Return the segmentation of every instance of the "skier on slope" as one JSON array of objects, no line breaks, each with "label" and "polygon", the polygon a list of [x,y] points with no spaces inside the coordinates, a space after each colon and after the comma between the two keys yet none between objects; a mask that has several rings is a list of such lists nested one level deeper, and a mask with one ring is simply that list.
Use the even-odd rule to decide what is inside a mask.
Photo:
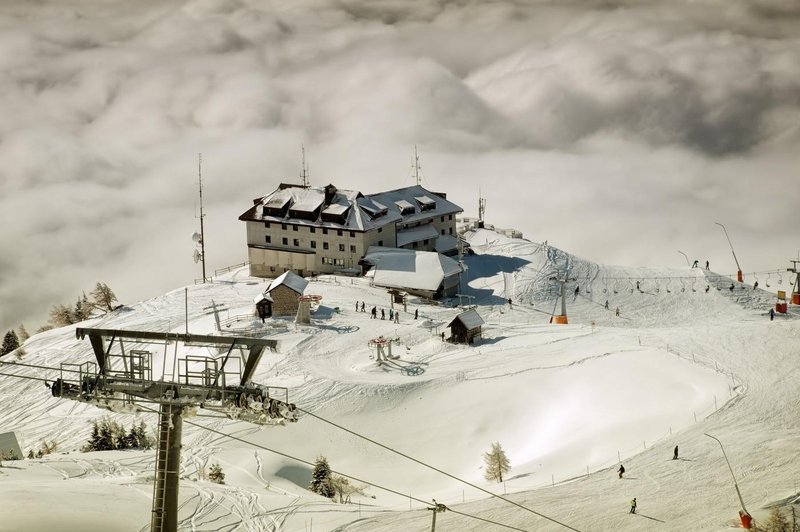
[{"label": "skier on slope", "polygon": [[630,514],[635,514],[636,512],[637,506],[637,502],[635,496],[631,501],[631,502]]},{"label": "skier on slope", "polygon": [[621,463],[620,466],[618,470],[617,471],[619,475],[619,478],[622,479],[625,472],[625,469],[623,465]]},{"label": "skier on slope", "polygon": [[677,460],[678,459],[679,449],[677,444],[674,448],[673,460]]}]

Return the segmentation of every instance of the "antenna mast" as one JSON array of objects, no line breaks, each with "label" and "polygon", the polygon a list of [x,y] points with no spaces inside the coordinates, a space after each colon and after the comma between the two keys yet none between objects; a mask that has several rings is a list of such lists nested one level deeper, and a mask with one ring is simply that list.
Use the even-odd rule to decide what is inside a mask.
[{"label": "antenna mast", "polygon": [[200,210],[200,238],[199,242],[201,249],[202,271],[203,283],[206,283],[206,265],[204,245],[204,221],[203,223],[204,215],[203,207],[202,184],[202,154],[198,153],[198,166],[199,188]]},{"label": "antenna mast", "polygon": [[301,144],[302,159],[301,166],[301,172],[300,176],[302,181],[302,188],[309,188],[310,184],[309,181],[309,177],[308,168],[306,163],[304,146],[305,145]]},{"label": "antenna mast", "polygon": [[478,215],[479,227],[483,227],[484,218],[486,205],[486,199],[481,196],[480,187],[479,189],[479,202]]},{"label": "antenna mast", "polygon": [[415,143],[414,150],[415,150],[414,155],[414,163],[412,166],[414,172],[415,182],[418,187],[421,183],[421,177],[420,173],[421,167],[419,163],[419,159],[417,150],[417,146]]}]

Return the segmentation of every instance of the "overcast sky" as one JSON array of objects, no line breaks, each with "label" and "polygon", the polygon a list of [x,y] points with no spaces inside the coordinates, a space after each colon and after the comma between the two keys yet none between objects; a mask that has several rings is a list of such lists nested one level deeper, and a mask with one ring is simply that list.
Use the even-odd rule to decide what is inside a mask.
[{"label": "overcast sky", "polygon": [[246,260],[245,227],[237,218],[257,198],[283,182],[299,180],[301,144],[305,143],[312,184],[373,192],[410,185],[414,144],[419,147],[425,187],[446,193],[470,215],[476,215],[479,189],[487,200],[487,220],[595,261],[636,266],[686,266],[678,249],[726,274],[737,270],[718,220],[726,225],[744,272],[784,268],[798,255],[800,116],[800,4],[792,0],[736,1],[441,1],[348,0],[48,1],[4,0],[0,14],[0,332],[24,323],[30,331],[43,324],[53,303],[71,303],[98,280],[106,282],[129,304],[184,285],[202,275],[192,259],[197,193],[197,155],[202,151],[208,263],[211,270]]}]

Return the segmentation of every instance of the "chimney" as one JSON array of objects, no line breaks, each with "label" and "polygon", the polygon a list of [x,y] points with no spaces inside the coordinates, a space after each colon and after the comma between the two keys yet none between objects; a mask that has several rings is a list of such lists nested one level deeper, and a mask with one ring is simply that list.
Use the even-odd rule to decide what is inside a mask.
[{"label": "chimney", "polygon": [[325,205],[330,205],[334,198],[337,191],[336,187],[332,184],[328,184],[324,189],[324,201]]}]

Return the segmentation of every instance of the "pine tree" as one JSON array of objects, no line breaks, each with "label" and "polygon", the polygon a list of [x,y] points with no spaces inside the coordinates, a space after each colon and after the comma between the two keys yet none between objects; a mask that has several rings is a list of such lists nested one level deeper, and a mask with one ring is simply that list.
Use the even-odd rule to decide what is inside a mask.
[{"label": "pine tree", "polygon": [[224,484],[225,474],[219,464],[215,462],[210,468],[208,475],[208,480],[215,483],[220,484]]},{"label": "pine tree", "polygon": [[83,293],[81,297],[78,298],[75,305],[75,309],[73,313],[73,318],[75,323],[86,320],[90,317],[92,306],[89,301],[85,293]]},{"label": "pine tree", "polygon": [[335,495],[335,490],[332,484],[330,467],[326,458],[320,455],[315,462],[312,472],[312,476],[310,486],[310,491],[328,498],[333,498]]},{"label": "pine tree", "polygon": [[90,303],[91,305],[100,310],[107,312],[114,310],[113,303],[118,301],[116,296],[112,290],[105,283],[97,282],[95,288],[90,293],[91,298]]},{"label": "pine tree", "polygon": [[20,324],[20,325],[17,330],[18,339],[21,344],[25,342],[29,337],[30,336],[25,327],[24,324]]},{"label": "pine tree", "polygon": [[511,468],[510,463],[499,442],[496,442],[491,445],[491,450],[483,455],[486,468],[484,475],[487,480],[495,481],[499,483],[503,483],[503,475],[509,472]]},{"label": "pine tree", "polygon": [[0,357],[11,352],[18,348],[20,345],[17,335],[13,330],[9,330],[4,337],[2,345],[0,348]]},{"label": "pine tree", "polygon": [[763,527],[764,532],[791,532],[792,526],[784,515],[779,507],[773,507],[767,521]]}]

